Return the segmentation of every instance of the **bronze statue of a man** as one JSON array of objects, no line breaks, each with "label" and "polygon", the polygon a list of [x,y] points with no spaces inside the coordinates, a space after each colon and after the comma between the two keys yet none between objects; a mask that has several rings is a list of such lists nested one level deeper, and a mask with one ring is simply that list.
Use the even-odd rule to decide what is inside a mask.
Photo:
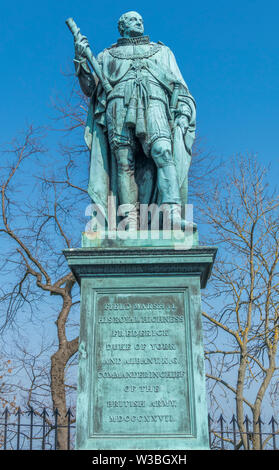
[{"label": "bronze statue of a man", "polygon": [[107,217],[108,196],[114,196],[121,211],[119,215],[127,218],[130,228],[136,229],[138,205],[155,203],[168,208],[170,220],[174,223],[180,222],[183,231],[189,226],[181,216],[178,209],[180,205],[187,204],[188,172],[191,159],[191,150],[195,134],[195,103],[181,74],[171,50],[161,43],[152,42],[145,36],[142,17],[136,12],[129,12],[122,15],[118,23],[120,37],[117,42],[100,53],[97,58],[103,78],[109,85],[109,91],[90,69],[87,62],[85,52],[89,45],[86,37],[79,34],[75,40],[75,57],[74,61],[81,88],[90,101],[85,136],[86,141],[91,153],[91,160],[88,192],[94,202],[100,205]]}]

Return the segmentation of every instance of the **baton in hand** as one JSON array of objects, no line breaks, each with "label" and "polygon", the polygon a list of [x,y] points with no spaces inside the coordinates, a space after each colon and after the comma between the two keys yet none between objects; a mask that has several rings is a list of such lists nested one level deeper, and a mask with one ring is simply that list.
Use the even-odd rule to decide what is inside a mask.
[{"label": "baton in hand", "polygon": [[[112,91],[112,88],[108,81],[104,76],[100,66],[96,59],[93,55],[89,47],[85,47],[85,54],[88,61],[91,64],[104,89],[107,94],[111,91]],[[73,18],[67,18],[66,23],[73,35],[75,40],[77,40],[80,33],[80,28],[78,28]]]}]

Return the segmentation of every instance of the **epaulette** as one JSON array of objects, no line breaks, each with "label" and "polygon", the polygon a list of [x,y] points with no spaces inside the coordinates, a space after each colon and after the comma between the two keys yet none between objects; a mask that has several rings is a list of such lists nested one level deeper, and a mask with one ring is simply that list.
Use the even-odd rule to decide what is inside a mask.
[{"label": "epaulette", "polygon": [[162,42],[160,41],[156,42],[161,45],[165,45],[164,46],[166,45]]}]

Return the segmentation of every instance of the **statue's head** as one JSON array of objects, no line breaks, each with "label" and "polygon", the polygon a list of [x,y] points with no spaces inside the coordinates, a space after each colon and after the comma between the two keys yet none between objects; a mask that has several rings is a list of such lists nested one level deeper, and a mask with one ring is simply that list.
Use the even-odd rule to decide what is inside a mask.
[{"label": "statue's head", "polygon": [[144,31],[143,20],[140,14],[136,12],[132,11],[125,13],[120,17],[120,18],[118,22],[118,29],[121,36],[126,38],[133,37],[142,36]]}]

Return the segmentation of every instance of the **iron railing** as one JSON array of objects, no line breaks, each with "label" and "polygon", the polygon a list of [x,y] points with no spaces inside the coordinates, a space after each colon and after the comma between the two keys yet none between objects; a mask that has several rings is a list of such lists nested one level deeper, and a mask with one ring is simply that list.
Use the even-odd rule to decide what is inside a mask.
[{"label": "iron railing", "polygon": [[259,417],[255,427],[252,426],[252,423],[247,414],[244,420],[241,432],[240,432],[236,417],[234,414],[230,420],[225,419],[221,413],[220,418],[213,420],[209,414],[208,416],[209,438],[210,449],[215,450],[277,450],[279,443],[279,431],[278,424],[274,416],[265,422]]},{"label": "iron railing", "polygon": [[57,409],[50,413],[45,407],[42,411],[36,411],[31,407],[25,411],[20,408],[11,411],[6,407],[0,418],[0,450],[55,450],[59,449],[59,438],[63,440],[63,449],[69,450],[74,449],[75,421],[72,410],[69,408],[63,420],[63,424],[61,424],[61,415]]},{"label": "iron railing", "polygon": [[[0,450],[58,450],[63,443],[63,449],[68,450],[74,449],[75,442],[75,420],[73,411],[69,408],[65,416],[61,417],[60,413],[55,409],[53,413],[44,408],[40,411],[36,411],[31,407],[27,410],[23,411],[21,408],[10,410],[6,407],[0,417]],[[255,448],[255,439],[258,435],[257,443],[258,449],[267,450],[275,450],[279,449],[279,430],[277,422],[274,416],[264,422],[260,417],[258,421],[257,433],[253,432],[252,423],[247,415],[244,421],[244,431],[240,433],[235,415],[229,420],[224,418],[222,413],[218,419],[214,419],[208,414],[209,438],[211,450],[251,450]]]}]

